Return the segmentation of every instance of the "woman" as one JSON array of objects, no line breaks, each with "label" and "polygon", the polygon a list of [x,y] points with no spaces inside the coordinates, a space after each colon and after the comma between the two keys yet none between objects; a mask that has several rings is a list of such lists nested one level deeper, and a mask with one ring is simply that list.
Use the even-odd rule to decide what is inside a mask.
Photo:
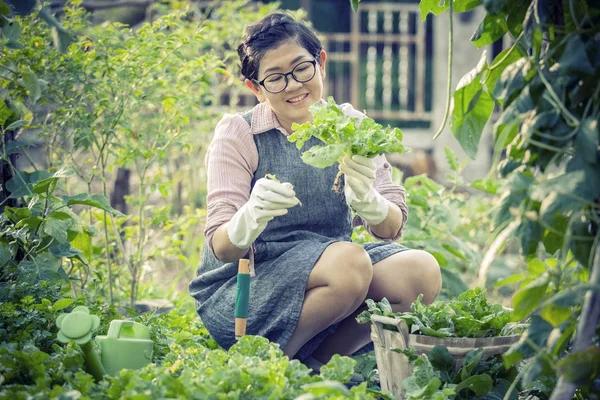
[{"label": "woman", "polygon": [[[263,336],[280,344],[285,354],[299,359],[316,370],[334,354],[350,355],[370,344],[370,327],[356,323],[355,318],[366,297],[378,301],[386,296],[395,311],[407,311],[420,292],[424,294],[424,302],[432,302],[441,288],[441,275],[436,259],[426,252],[408,249],[394,242],[400,236],[408,214],[403,189],[391,181],[391,168],[384,156],[369,158],[354,156],[329,168],[318,169],[302,163],[300,153],[320,142],[313,137],[301,150],[287,140],[292,124],[312,121],[309,106],[321,100],[326,72],[327,55],[315,34],[305,25],[282,13],[275,13],[246,28],[238,50],[246,85],[261,103],[247,113],[225,115],[218,124],[206,158],[208,177],[208,208],[205,232],[205,246],[197,278],[190,283],[191,294],[197,301],[197,310],[207,329],[221,346],[228,348],[235,342],[233,321],[236,286],[237,260],[244,257],[253,258],[255,274],[251,281],[247,334]],[[351,242],[352,227],[361,224],[380,242],[359,245]],[[338,168],[345,174],[344,195],[331,190]],[[349,115],[364,116],[347,103],[341,108]],[[274,174],[279,182],[265,178],[265,174]]]}]

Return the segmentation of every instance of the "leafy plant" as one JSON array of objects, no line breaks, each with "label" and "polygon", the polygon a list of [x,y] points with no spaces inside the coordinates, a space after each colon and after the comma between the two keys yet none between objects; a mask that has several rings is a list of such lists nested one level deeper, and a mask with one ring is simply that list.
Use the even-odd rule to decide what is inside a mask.
[{"label": "leafy plant", "polygon": [[508,324],[511,319],[510,312],[504,310],[501,304],[490,304],[485,297],[485,291],[480,288],[474,288],[466,291],[451,301],[436,301],[429,305],[424,305],[421,301],[423,297],[421,293],[411,305],[410,312],[394,313],[387,299],[377,302],[370,299],[365,300],[369,309],[362,312],[356,319],[361,323],[370,323],[371,315],[381,315],[396,319],[403,319],[407,324],[411,333],[437,337],[459,337],[472,338],[511,335]]},{"label": "leafy plant", "polygon": [[[445,346],[434,346],[427,355],[416,355],[415,351],[406,350],[398,351],[408,356],[413,369],[413,374],[401,383],[406,392],[406,398],[411,400],[424,399],[449,400],[458,399],[486,399],[505,398],[508,389],[516,376],[516,368],[505,369],[501,356],[496,356],[483,360],[483,349],[473,349],[466,354],[461,367],[457,369],[455,360]],[[507,397],[515,400],[515,395]]]},{"label": "leafy plant", "polygon": [[[402,132],[397,128],[388,127],[384,128],[370,117],[360,118],[347,116],[336,103],[331,95],[325,104],[317,103],[310,107],[310,111],[313,116],[313,122],[307,122],[301,125],[296,123],[292,125],[293,132],[288,138],[289,142],[296,143],[297,149],[302,149],[305,143],[313,136],[325,144],[323,145],[314,145],[302,153],[302,160],[307,164],[319,168],[324,168],[332,165],[337,161],[341,161],[344,156],[360,155],[367,157],[372,157],[380,154],[396,152],[401,153],[405,151],[402,141]],[[340,173],[338,173],[334,187],[338,189]]]}]

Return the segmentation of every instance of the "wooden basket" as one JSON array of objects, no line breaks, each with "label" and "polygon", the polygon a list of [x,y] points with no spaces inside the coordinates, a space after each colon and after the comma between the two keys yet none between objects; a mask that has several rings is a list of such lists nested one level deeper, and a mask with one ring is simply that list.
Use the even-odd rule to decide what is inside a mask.
[{"label": "wooden basket", "polygon": [[[403,400],[402,381],[411,375],[412,369],[407,357],[403,354],[392,351],[394,349],[414,348],[418,354],[428,354],[435,345],[442,345],[447,347],[451,355],[455,358],[457,368],[461,367],[465,356],[470,350],[483,348],[484,354],[483,359],[505,352],[516,342],[520,339],[520,335],[498,337],[478,338],[441,338],[419,335],[409,334],[407,323],[402,320],[372,314],[371,321],[373,322],[371,336],[374,344],[376,359],[380,377],[381,389],[392,394],[397,399]],[[385,324],[398,328],[398,332],[383,328]]]}]

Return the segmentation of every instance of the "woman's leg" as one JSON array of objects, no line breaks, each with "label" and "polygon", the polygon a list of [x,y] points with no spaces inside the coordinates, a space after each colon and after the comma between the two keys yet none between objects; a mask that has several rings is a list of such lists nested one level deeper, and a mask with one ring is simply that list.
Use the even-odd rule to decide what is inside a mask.
[{"label": "woman's leg", "polygon": [[[408,311],[412,302],[416,299],[419,294],[423,293],[423,303],[430,304],[437,296],[441,288],[441,277],[440,268],[434,257],[425,251],[417,250],[407,250],[393,255],[373,265],[373,278],[366,297],[379,302],[383,297],[388,299],[392,306],[393,311],[398,312]],[[356,315],[364,308],[361,307],[341,322],[335,333],[327,337],[314,353],[313,357],[321,362],[327,362],[333,354],[351,355],[370,342],[370,324],[358,324],[355,319]]]},{"label": "woman's leg", "polygon": [[336,242],[327,247],[315,265],[309,277],[303,306],[297,326],[292,336],[283,349],[284,353],[292,358],[302,346],[318,333],[322,331],[334,323],[342,320],[355,310],[362,302],[367,293],[373,275],[373,268],[368,254],[361,246],[348,242]]}]

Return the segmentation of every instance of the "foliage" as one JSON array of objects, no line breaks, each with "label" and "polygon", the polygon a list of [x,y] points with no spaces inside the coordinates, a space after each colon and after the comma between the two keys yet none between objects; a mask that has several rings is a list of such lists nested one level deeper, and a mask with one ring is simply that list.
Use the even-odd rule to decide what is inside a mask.
[{"label": "foliage", "polygon": [[191,300],[186,304],[178,303],[177,309],[168,314],[135,316],[134,320],[149,327],[155,346],[153,363],[140,370],[124,370],[115,376],[107,376],[98,383],[85,371],[83,354],[74,342],[64,345],[57,341],[56,317],[83,302],[102,319],[97,333],[107,332],[109,321],[117,317],[114,311],[82,297],[76,300],[61,297],[59,288],[41,282],[29,287],[22,283],[4,283],[0,288],[0,330],[2,334],[0,345],[0,371],[2,383],[0,398],[24,398],[42,393],[49,397],[85,397],[93,399],[114,399],[139,396],[146,398],[268,398],[293,399],[299,396],[305,398],[376,399],[378,395],[364,384],[349,389],[340,383],[349,379],[355,363],[351,358],[339,356],[323,367],[321,375],[312,376],[309,369],[298,361],[288,359],[278,347],[262,337],[245,336],[227,352],[219,348],[203,326],[198,323]]},{"label": "foliage", "polygon": [[401,319],[406,322],[411,333],[437,337],[458,337],[473,338],[499,336],[513,334],[509,330],[510,312],[504,310],[500,304],[490,304],[487,300],[484,289],[474,288],[466,291],[450,301],[436,301],[429,305],[422,304],[422,294],[411,304],[410,312],[393,313],[390,303],[384,298],[380,303],[367,298],[368,310],[361,313],[356,319],[361,323],[370,323],[371,315],[381,315],[396,319]]},{"label": "foliage", "polygon": [[445,346],[434,346],[427,355],[417,355],[413,352],[405,350],[399,351],[408,356],[413,368],[413,374],[401,383],[406,391],[406,397],[411,400],[424,399],[450,400],[457,399],[493,399],[497,398],[516,399],[515,394],[506,396],[507,391],[517,374],[515,368],[505,369],[500,355],[483,360],[483,349],[472,349],[465,356],[461,367],[457,369],[455,360]]},{"label": "foliage", "polygon": [[318,168],[324,168],[332,165],[345,156],[358,155],[369,157],[385,153],[395,152],[400,153],[405,151],[402,141],[402,132],[397,128],[388,127],[384,128],[369,117],[362,118],[347,116],[334,101],[333,97],[329,97],[326,104],[317,103],[311,106],[310,110],[313,117],[313,122],[307,122],[301,125],[295,123],[291,126],[294,131],[288,138],[289,142],[296,143],[297,149],[302,149],[304,145],[311,137],[315,137],[324,143],[324,146],[318,145],[313,146],[302,154],[303,162]]},{"label": "foliage", "polygon": [[[591,268],[600,235],[600,192],[599,145],[600,89],[597,84],[600,68],[598,33],[600,25],[600,11],[588,1],[580,0],[553,2],[544,0],[516,1],[477,1],[457,0],[442,3],[424,0],[420,4],[423,19],[430,12],[437,15],[447,10],[461,12],[483,6],[487,13],[471,40],[479,49],[509,34],[513,44],[488,64],[484,53],[477,66],[460,81],[453,97],[451,130],[471,158],[475,156],[483,129],[496,105],[502,109],[493,129],[496,152],[506,150],[506,158],[497,165],[500,175],[507,178],[507,188],[494,217],[495,232],[501,237],[519,239],[522,252],[536,278],[522,280],[522,285],[513,298],[514,318],[519,319],[533,312],[529,329],[506,356],[507,365],[512,365],[525,357],[530,357],[519,374],[524,386],[536,389],[540,395],[549,396],[556,382],[557,365],[562,365],[559,373],[579,386],[577,397],[590,398],[598,372],[588,371],[578,376],[575,359],[582,359],[584,353],[594,359],[592,348],[567,357],[582,299],[572,294],[597,289],[596,282],[584,284],[588,274],[577,272],[576,262],[583,268]],[[547,269],[538,256],[544,256],[543,250],[555,257]]]}]

